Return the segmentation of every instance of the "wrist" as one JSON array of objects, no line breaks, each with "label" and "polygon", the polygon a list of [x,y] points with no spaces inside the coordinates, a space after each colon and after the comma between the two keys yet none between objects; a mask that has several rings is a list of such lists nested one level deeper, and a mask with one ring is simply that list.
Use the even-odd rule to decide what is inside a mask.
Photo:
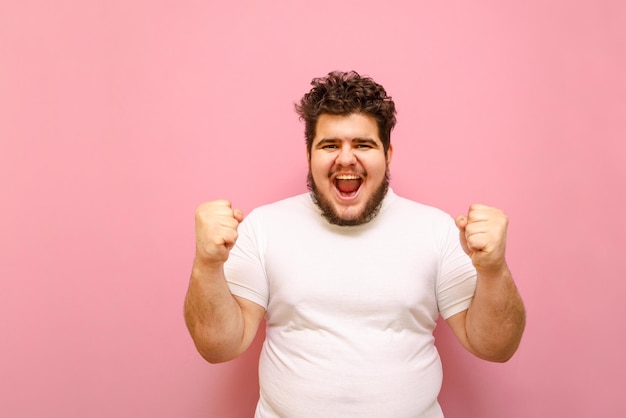
[{"label": "wrist", "polygon": [[481,267],[477,267],[476,269],[478,277],[482,280],[497,280],[509,275],[509,270],[506,262],[504,262],[495,266]]},{"label": "wrist", "polygon": [[194,272],[211,273],[215,273],[222,272],[224,263],[222,262],[217,262],[209,260],[198,255],[196,255],[193,264],[193,268]]}]

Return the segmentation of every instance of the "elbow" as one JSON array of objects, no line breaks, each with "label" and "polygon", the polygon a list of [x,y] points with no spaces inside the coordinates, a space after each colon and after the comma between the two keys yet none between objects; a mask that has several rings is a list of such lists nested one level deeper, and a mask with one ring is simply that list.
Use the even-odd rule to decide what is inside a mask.
[{"label": "elbow", "polygon": [[475,356],[483,360],[495,363],[505,363],[512,359],[518,348],[521,341],[521,334],[519,338],[515,338],[504,343],[497,344],[492,342],[490,345],[484,345],[479,349],[474,346],[472,351]]},{"label": "elbow", "polygon": [[203,359],[212,364],[217,364],[226,362],[235,358],[240,354],[229,348],[228,342],[225,338],[210,332],[193,320],[191,316],[185,315],[186,325],[192,340],[197,351]]},{"label": "elbow", "polygon": [[472,348],[473,354],[482,359],[490,362],[499,363],[505,363],[512,359],[520,345],[525,327],[525,319],[511,324],[507,327],[503,327],[495,331],[493,330],[488,336],[483,333],[480,338],[469,338],[469,344]]},{"label": "elbow", "polygon": [[203,359],[207,361],[208,363],[213,364],[225,363],[238,357],[241,353],[231,349],[216,341],[207,340],[206,338],[193,338],[196,349]]},{"label": "elbow", "polygon": [[192,339],[196,349],[203,359],[212,364],[225,363],[238,357],[243,352],[233,348],[232,344],[229,344],[228,341],[204,334],[192,334]]},{"label": "elbow", "polygon": [[196,346],[198,352],[204,360],[211,364],[218,364],[228,362],[236,357],[222,355],[218,353],[213,352],[209,350],[204,350]]},{"label": "elbow", "polygon": [[514,355],[516,350],[496,350],[492,349],[488,350],[485,349],[481,350],[471,349],[467,351],[469,351],[476,357],[482,360],[495,363],[505,363],[509,361]]},{"label": "elbow", "polygon": [[515,354],[515,350],[510,350],[512,351],[506,351],[498,353],[492,353],[488,355],[478,355],[478,357],[484,360],[495,363],[505,363],[509,361],[513,356]]}]

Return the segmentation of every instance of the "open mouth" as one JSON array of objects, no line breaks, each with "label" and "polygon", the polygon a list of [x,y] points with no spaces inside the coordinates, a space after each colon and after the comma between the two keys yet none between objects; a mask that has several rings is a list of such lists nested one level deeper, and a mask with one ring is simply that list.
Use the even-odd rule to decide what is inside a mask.
[{"label": "open mouth", "polygon": [[343,174],[341,175],[337,175],[334,180],[334,184],[336,189],[342,197],[351,197],[355,195],[358,191],[362,183],[362,179],[360,176],[352,174]]}]

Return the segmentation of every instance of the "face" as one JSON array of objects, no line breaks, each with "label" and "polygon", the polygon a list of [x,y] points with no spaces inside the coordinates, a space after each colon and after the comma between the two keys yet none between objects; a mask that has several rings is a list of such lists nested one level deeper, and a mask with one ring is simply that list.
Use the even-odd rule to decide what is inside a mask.
[{"label": "face", "polygon": [[388,168],[393,151],[390,145],[386,156],[378,131],[376,120],[372,116],[360,113],[354,113],[346,116],[338,115],[322,114],[317,121],[316,132],[309,155],[309,186],[316,202],[329,222],[338,225],[357,225],[365,223],[374,218],[378,212],[388,188]]}]

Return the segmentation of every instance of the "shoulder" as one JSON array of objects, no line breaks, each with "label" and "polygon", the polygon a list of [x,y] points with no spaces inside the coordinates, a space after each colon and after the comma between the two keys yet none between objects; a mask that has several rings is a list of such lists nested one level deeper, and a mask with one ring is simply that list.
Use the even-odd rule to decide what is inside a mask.
[{"label": "shoulder", "polygon": [[250,221],[260,221],[264,223],[277,221],[282,223],[302,216],[307,214],[312,210],[314,210],[313,203],[308,193],[301,194],[289,197],[267,204],[258,207],[252,210],[246,218]]},{"label": "shoulder", "polygon": [[414,201],[398,195],[391,190],[389,190],[389,201],[386,210],[392,213],[394,217],[401,217],[406,220],[420,220],[429,223],[437,223],[441,222],[446,224],[452,220],[452,217],[447,213],[439,208]]},{"label": "shoulder", "polygon": [[299,209],[303,209],[311,206],[312,202],[309,193],[303,193],[301,194],[289,197],[267,204],[255,208],[252,212],[265,215],[268,214],[288,212]]},{"label": "shoulder", "polygon": [[413,242],[431,242],[438,253],[443,253],[448,246],[452,243],[458,244],[458,230],[451,215],[439,208],[416,202],[396,195],[396,196],[389,209],[386,223],[393,225],[398,230],[403,232],[399,235],[403,241],[410,243]]}]

